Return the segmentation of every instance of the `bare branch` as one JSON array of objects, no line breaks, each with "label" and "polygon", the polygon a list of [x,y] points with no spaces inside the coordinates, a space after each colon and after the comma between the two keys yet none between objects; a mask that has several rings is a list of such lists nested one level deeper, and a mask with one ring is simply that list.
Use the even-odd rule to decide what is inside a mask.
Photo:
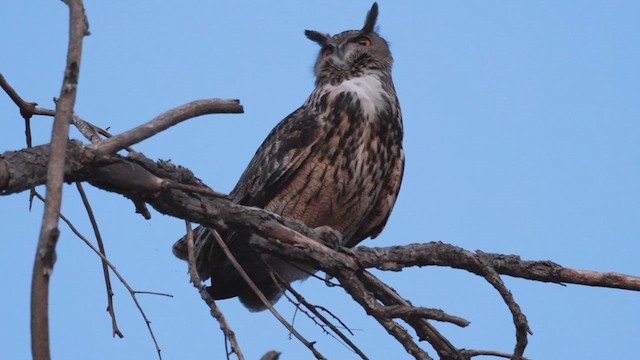
[{"label": "bare branch", "polygon": [[[140,291],[134,290],[126,280],[119,272],[117,269],[100,250],[93,245],[89,240],[78,231],[68,218],[67,218],[62,214],[60,214],[60,219],[64,221],[72,232],[88,246],[93,251],[100,257],[103,262],[107,264],[107,265],[125,287],[128,291],[145,322],[159,357],[161,360],[161,356],[160,354],[161,350],[151,327],[151,322],[147,317],[142,307],[138,301],[136,294],[150,294],[170,297],[174,297],[169,294],[146,291]],[[44,202],[45,200],[40,194],[36,193],[35,197]]]},{"label": "bare branch", "polygon": [[[488,356],[499,357],[503,358],[512,359],[512,354],[502,352],[485,350],[462,349],[460,352],[465,356],[465,358],[469,359],[476,356]],[[521,357],[521,360],[529,360],[531,359],[525,357]]]},{"label": "bare branch", "polygon": [[448,322],[463,327],[469,326],[470,322],[465,319],[451,315],[439,309],[435,309],[413,306],[390,305],[383,308],[384,315],[393,318],[419,318],[430,319],[444,322]]},{"label": "bare branch", "polygon": [[59,99],[56,105],[56,112],[51,141],[51,154],[48,165],[45,208],[34,263],[31,296],[31,335],[32,353],[34,358],[44,360],[50,360],[48,311],[49,281],[53,269],[55,247],[59,234],[58,223],[62,198],[62,190],[67,140],[76,97],[82,50],[82,41],[88,30],[88,25],[83,5],[81,0],[68,0],[70,15],[69,45],[63,83]]},{"label": "bare branch", "polygon": [[32,116],[37,103],[24,101],[15,90],[8,82],[0,72],[0,86],[7,94],[18,107],[22,116],[25,120],[29,120]]},{"label": "bare branch", "polygon": [[[323,315],[318,310],[317,306],[309,303],[303,296],[293,289],[289,283],[283,280],[281,276],[273,270],[271,274],[275,283],[279,285],[280,287],[285,289],[295,297],[299,304],[301,304],[315,315],[321,322],[327,326],[357,354],[363,359],[367,360],[368,358],[350,339]],[[342,322],[334,316],[344,327],[348,329]]]},{"label": "bare branch", "polygon": [[[205,286],[203,286],[197,271],[196,266],[193,233],[190,221],[185,221],[187,235],[188,265],[191,281],[198,290],[205,303],[209,306],[211,315],[217,320],[226,339],[228,339],[231,345],[232,352],[235,353],[239,360],[244,360],[244,356],[241,350],[234,333],[227,322],[223,314],[217,306],[214,300],[206,290]],[[229,354],[227,352],[227,360]]]},{"label": "bare branch", "polygon": [[98,156],[102,156],[115,153],[120,150],[144,140],[177,124],[185,120],[206,114],[227,113],[242,113],[243,109],[238,100],[212,99],[204,99],[190,102],[165,112],[148,122],[130,130],[102,141],[98,144],[92,145],[89,148],[94,150]]},{"label": "bare branch", "polygon": [[263,303],[274,316],[302,343],[312,352],[317,359],[327,359],[315,349],[314,344],[308,341],[288,323],[266,298],[262,292],[258,288],[235,258],[226,244],[215,230],[210,231],[220,247],[224,252],[228,259],[254,293]]},{"label": "bare branch", "polygon": [[[477,255],[459,247],[441,242],[431,242],[427,243],[381,248],[358,247],[353,251],[357,254],[359,263],[366,268],[374,267],[384,270],[392,270],[396,271],[404,267],[413,266],[427,266],[432,265],[449,267],[466,270],[482,276],[482,270],[475,259]],[[612,272],[601,272],[566,268],[556,263],[549,261],[526,261],[515,255],[484,253],[485,258],[499,274],[520,278],[545,282],[564,283],[640,291],[640,277]]]},{"label": "bare branch", "polygon": [[404,346],[405,350],[415,358],[421,360],[428,360],[432,359],[429,355],[414,342],[407,330],[397,323],[383,315],[383,307],[372,294],[363,284],[354,272],[344,270],[331,275],[336,277],[352,298],[357,302],[386,329],[388,333],[397,339],[400,344]]},{"label": "bare branch", "polygon": [[[124,336],[117,326],[115,311],[113,301],[113,292],[111,284],[108,266],[105,260],[101,259],[103,273],[107,294],[108,305],[107,308],[112,320],[112,324],[113,336],[117,336],[123,338]],[[106,253],[98,225],[85,192],[80,182],[76,182],[76,186],[84,205],[97,241],[100,253],[106,258]]]},{"label": "bare branch", "polygon": [[[463,356],[459,353],[458,349],[432,325],[424,319],[412,317],[403,317],[403,320],[413,327],[418,335],[420,340],[427,340],[434,348],[440,357],[446,359],[458,359],[462,360]],[[363,278],[365,281],[366,287],[372,290],[376,298],[386,306],[393,306],[397,305],[406,306],[413,306],[410,302],[402,297],[392,288],[367,271],[363,271]]]},{"label": "bare branch", "polygon": [[527,333],[531,333],[526,317],[522,312],[519,305],[515,301],[512,294],[506,287],[501,278],[481,251],[477,251],[478,259],[483,270],[485,279],[496,289],[503,299],[512,314],[513,320],[516,330],[516,343],[512,359],[517,360],[521,359],[528,342]]}]

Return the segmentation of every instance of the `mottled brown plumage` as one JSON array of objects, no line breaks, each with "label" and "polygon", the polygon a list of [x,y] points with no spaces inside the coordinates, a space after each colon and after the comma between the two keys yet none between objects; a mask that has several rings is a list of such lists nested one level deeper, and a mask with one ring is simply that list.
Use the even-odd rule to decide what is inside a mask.
[{"label": "mottled brown plumage", "polygon": [[[314,70],[316,77],[316,87],[305,103],[276,126],[260,147],[230,195],[233,201],[243,205],[260,207],[283,216],[300,221],[312,228],[329,226],[341,234],[340,246],[352,247],[368,237],[375,238],[383,229],[395,202],[400,187],[404,164],[402,145],[403,130],[400,109],[391,77],[392,57],[387,44],[374,30],[378,9],[374,3],[361,30],[351,30],[332,36],[313,31],[305,31],[306,36],[320,45],[321,49]],[[249,309],[257,311],[265,308],[230,264],[207,228],[199,227],[195,231],[197,263],[198,271],[203,279],[212,278],[212,286],[208,288],[214,298],[221,299],[238,296]],[[267,255],[259,255],[249,247],[249,239],[256,234],[228,231],[220,233],[239,261],[268,299],[275,303],[282,293],[270,278],[265,261],[288,281],[304,279],[314,270],[301,271],[300,267]],[[174,246],[174,253],[181,258],[186,259],[186,249],[183,237]]]}]

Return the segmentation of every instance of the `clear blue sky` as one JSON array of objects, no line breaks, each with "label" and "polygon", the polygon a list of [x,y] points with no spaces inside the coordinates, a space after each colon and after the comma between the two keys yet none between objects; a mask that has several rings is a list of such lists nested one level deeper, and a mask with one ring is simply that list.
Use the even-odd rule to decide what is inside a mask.
[{"label": "clear blue sky", "polygon": [[[394,77],[404,116],[407,166],[399,201],[383,234],[367,246],[383,246],[440,240],[469,249],[520,255],[526,259],[549,259],[569,267],[640,274],[640,3],[632,1],[412,1],[380,1],[379,32],[389,40],[395,58]],[[148,156],[186,166],[216,190],[229,191],[271,127],[304,102],[313,85],[312,67],[318,48],[302,34],[306,28],[332,33],[360,27],[371,2],[311,1],[251,2],[247,1],[123,2],[87,2],[91,34],[85,42],[76,110],[80,116],[115,133],[129,129],[167,109],[197,98],[241,98],[246,114],[195,118],[135,147]],[[112,260],[135,289],[172,293],[174,298],[140,295],[166,359],[224,358],[224,338],[188,279],[185,264],[173,258],[169,247],[184,231],[184,222],[153,212],[153,220],[145,221],[122,196],[87,188]],[[504,278],[526,315],[533,331],[526,354],[535,359],[626,359],[638,357],[635,344],[640,336],[640,294],[627,291],[547,284]],[[52,351],[55,359],[156,359],[146,327],[123,286],[114,280],[115,306],[124,339],[112,338],[100,263],[97,257],[63,225],[51,288]],[[16,1],[0,6],[0,70],[25,99],[53,108],[52,97],[59,95],[67,43],[67,8],[59,1]],[[417,305],[439,308],[472,321],[467,329],[436,323],[456,346],[511,351],[515,340],[510,314],[496,292],[482,279],[460,270],[424,268],[379,275]],[[39,202],[28,212],[27,193],[0,198],[0,287],[0,346],[6,359],[29,358],[29,281],[42,212]],[[406,352],[340,290],[310,279],[296,286],[312,302],[326,306],[356,331],[354,340],[372,359],[408,359]],[[256,359],[271,348],[283,352],[282,359],[313,358],[267,313],[249,313],[235,300],[219,302],[249,359]],[[0,97],[0,151],[24,148],[23,121],[4,93]],[[295,326],[332,360],[356,358],[346,349],[298,314]],[[63,210],[88,237],[92,234],[74,186],[66,186]],[[48,143],[52,119],[39,117],[33,119],[34,144]],[[290,321],[294,308],[284,300],[277,306]]]}]

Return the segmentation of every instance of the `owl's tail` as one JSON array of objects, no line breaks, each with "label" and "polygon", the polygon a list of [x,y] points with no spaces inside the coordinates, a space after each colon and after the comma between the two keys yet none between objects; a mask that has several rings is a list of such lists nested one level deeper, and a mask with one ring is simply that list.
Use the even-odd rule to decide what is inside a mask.
[{"label": "owl's tail", "polygon": [[[238,297],[243,304],[252,311],[261,311],[267,308],[264,304],[255,294],[233,265],[232,265],[214,237],[210,229],[200,226],[193,230],[196,268],[200,278],[204,281],[211,278],[211,286],[206,288],[214,300]],[[272,304],[276,302],[282,294],[280,287],[274,282],[265,263],[265,259],[256,254],[250,247],[248,238],[252,235],[248,234],[244,235],[233,232],[228,234],[222,233],[220,234],[236,259],[258,288]],[[175,256],[188,262],[188,251],[186,235],[173,244],[173,252]]]}]

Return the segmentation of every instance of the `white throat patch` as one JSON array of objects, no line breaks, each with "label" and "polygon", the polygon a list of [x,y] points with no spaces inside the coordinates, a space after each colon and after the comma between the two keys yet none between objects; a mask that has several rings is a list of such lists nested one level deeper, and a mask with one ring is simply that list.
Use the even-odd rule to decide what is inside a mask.
[{"label": "white throat patch", "polygon": [[378,112],[378,108],[384,106],[387,95],[383,88],[381,81],[374,75],[368,74],[363,76],[352,78],[337,85],[325,85],[325,87],[334,97],[337,93],[346,92],[354,93],[359,100],[364,114],[369,119]]}]

